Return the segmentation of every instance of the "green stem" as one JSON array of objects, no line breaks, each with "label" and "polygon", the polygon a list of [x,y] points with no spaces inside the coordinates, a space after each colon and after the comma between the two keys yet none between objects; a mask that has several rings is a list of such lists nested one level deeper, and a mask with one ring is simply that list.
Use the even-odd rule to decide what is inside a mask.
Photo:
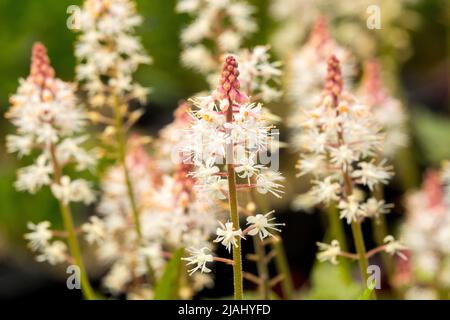
[{"label": "green stem", "polygon": [[[342,221],[339,217],[339,213],[337,208],[335,204],[331,204],[331,205],[327,207],[326,211],[328,215],[328,219],[330,227],[330,229],[328,234],[327,241],[331,241],[335,239],[338,240],[342,251],[348,252],[347,239],[346,241],[344,226]],[[348,283],[352,282],[351,274],[350,265],[347,259],[340,259],[339,264],[340,271],[344,280]]]},{"label": "green stem", "polygon": [[269,272],[266,260],[266,257],[264,245],[259,237],[253,236],[253,241],[257,258],[256,265],[257,263],[258,275],[260,282],[259,289],[262,300],[269,300],[270,298]]},{"label": "green stem", "polygon": [[[126,138],[123,126],[119,100],[116,95],[114,105],[114,112],[116,135],[117,143],[118,159],[123,169],[123,171],[127,189],[127,193],[131,206],[133,217],[134,222],[134,226],[138,239],[139,246],[143,245],[143,238],[139,216],[139,211],[136,202],[134,194],[133,187],[127,166],[126,165]],[[149,283],[154,282],[155,276],[148,257],[146,257],[145,262],[147,270],[147,276]]]},{"label": "green stem", "polygon": [[[229,196],[230,218],[233,224],[233,229],[238,230],[240,229],[238,212],[237,207],[237,199],[236,184],[234,166],[232,163],[228,163],[227,166],[228,178]],[[233,257],[234,265],[233,263],[234,285],[234,296],[235,300],[243,300],[243,287],[242,268],[241,245],[241,239],[239,236],[237,239],[237,246],[233,248]]]},{"label": "green stem", "polygon": [[[230,218],[233,224],[233,230],[240,230],[237,198],[236,177],[234,167],[234,154],[233,141],[230,141],[226,147],[226,165],[227,169],[229,198]],[[237,246],[233,248],[233,257],[234,265],[233,263],[234,286],[234,296],[235,300],[243,300],[243,286],[242,265],[241,242],[241,238],[237,236]],[[233,103],[231,99],[228,100],[229,106],[226,113],[226,120],[229,124],[233,122]]]},{"label": "green stem", "polygon": [[284,276],[282,277],[281,286],[282,290],[284,299],[288,300],[292,299],[294,289],[292,283],[292,278],[289,265],[284,248],[283,241],[280,236],[274,236],[274,240],[271,244],[272,248],[274,249],[276,253],[275,258],[275,262],[278,274]]},{"label": "green stem", "polygon": [[[288,261],[284,248],[282,237],[275,235],[273,240],[270,244],[271,248],[275,251],[275,263],[278,275],[282,275],[281,286],[284,299],[288,300],[292,299],[293,292],[294,290],[292,282],[292,278]],[[263,197],[257,194],[253,188],[252,192],[254,196],[254,200],[260,210],[264,213],[269,212],[270,209],[266,197]]]},{"label": "green stem", "polygon": [[[353,235],[356,249],[359,259],[359,264],[362,278],[364,286],[368,285],[368,281],[369,277],[367,272],[368,266],[368,261],[366,257],[366,251],[364,242],[363,235],[360,222],[353,221],[351,225]],[[373,298],[376,299],[375,290],[372,293]]]},{"label": "green stem", "polygon": [[[90,284],[81,254],[81,252],[75,230],[72,214],[69,206],[65,204],[60,200],[58,200],[64,227],[67,234],[67,241],[71,255],[74,260],[75,264],[79,267],[80,271],[80,275],[81,287],[83,295],[87,300],[92,300],[96,299],[95,293]],[[62,169],[60,165],[56,156],[56,148],[54,144],[50,145],[50,152],[51,160],[54,171],[54,180],[56,184],[60,184],[60,182],[62,175]]]},{"label": "green stem", "polygon": [[85,267],[83,262],[79,245],[74,226],[72,215],[69,207],[60,201],[59,200],[59,204],[63,222],[63,224],[68,236],[67,239],[71,255],[74,259],[75,263],[80,269],[80,274],[81,286],[84,297],[88,300],[95,300],[96,297],[92,288],[89,281]]}]

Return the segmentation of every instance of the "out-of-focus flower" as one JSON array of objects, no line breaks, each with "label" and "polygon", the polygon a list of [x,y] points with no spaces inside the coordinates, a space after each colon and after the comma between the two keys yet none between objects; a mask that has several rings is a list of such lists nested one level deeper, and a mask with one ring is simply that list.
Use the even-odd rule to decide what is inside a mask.
[{"label": "out-of-focus flower", "polygon": [[397,254],[401,259],[407,260],[407,256],[406,255],[402,253],[402,251],[407,249],[407,247],[400,242],[396,240],[395,239],[392,235],[387,235],[384,240],[385,246],[385,252],[390,253],[388,254],[393,255]]},{"label": "out-of-focus flower", "polygon": [[142,22],[141,17],[136,13],[135,2],[128,0],[86,0],[80,13],[76,13],[79,24],[79,35],[75,50],[75,54],[79,61],[76,71],[77,79],[83,84],[83,88],[87,91],[92,106],[97,107],[110,104],[113,95],[118,96],[125,100],[137,99],[144,104],[148,90],[133,82],[132,75],[141,64],[151,64],[151,59],[146,53],[134,31]]},{"label": "out-of-focus flower", "polygon": [[337,258],[341,252],[340,246],[338,241],[337,240],[333,240],[330,244],[322,243],[318,242],[316,243],[320,251],[317,255],[317,259],[318,258],[320,262],[329,261],[333,264],[338,264]]},{"label": "out-of-focus flower", "polygon": [[45,247],[46,247],[53,236],[52,231],[49,229],[51,225],[49,221],[43,221],[36,224],[30,222],[26,225],[31,232],[24,235],[24,238],[29,241],[29,246],[31,250],[36,251]]},{"label": "out-of-focus flower", "polygon": [[188,261],[187,265],[196,265],[192,269],[188,271],[191,276],[198,270],[203,273],[208,273],[212,271],[205,265],[208,263],[213,262],[213,256],[207,252],[210,252],[210,248],[204,247],[200,249],[191,248],[187,249],[191,256],[187,258],[182,258],[182,260],[184,260]]}]

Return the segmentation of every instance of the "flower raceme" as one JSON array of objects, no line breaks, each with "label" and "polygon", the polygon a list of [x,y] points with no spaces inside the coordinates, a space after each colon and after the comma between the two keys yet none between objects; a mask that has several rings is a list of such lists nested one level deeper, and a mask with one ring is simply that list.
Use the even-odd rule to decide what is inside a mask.
[{"label": "flower raceme", "polygon": [[[259,153],[267,151],[274,136],[272,132],[273,127],[265,120],[262,111],[262,105],[258,103],[250,103],[248,97],[240,91],[240,87],[238,63],[235,57],[229,55],[225,60],[218,87],[210,96],[197,98],[191,100],[196,108],[190,112],[192,120],[185,139],[183,151],[186,162],[191,162],[194,168],[192,174],[196,181],[195,187],[203,193],[208,194],[210,199],[221,200],[230,199],[231,222],[221,223],[216,232],[217,237],[215,242],[220,242],[229,252],[233,247],[233,253],[246,234],[254,236],[258,235],[263,239],[270,235],[270,230],[280,231],[276,227],[282,224],[273,223],[274,218],[268,218],[271,213],[247,217],[248,227],[242,231],[236,223],[237,219],[233,212],[238,210],[237,204],[236,191],[253,188],[258,192],[264,194],[270,193],[278,197],[283,193],[281,182],[283,178],[278,172],[257,161]],[[227,170],[222,170],[224,164]],[[195,269],[204,269],[200,267]]]},{"label": "flower raceme", "polygon": [[68,176],[61,177],[62,168],[72,164],[77,171],[95,167],[96,157],[94,152],[85,150],[81,145],[87,138],[76,134],[81,133],[86,122],[86,114],[76,101],[73,85],[56,78],[45,48],[41,43],[37,43],[33,46],[32,61],[30,75],[24,80],[20,80],[20,85],[16,94],[11,97],[11,107],[5,116],[17,127],[17,134],[7,136],[7,148],[9,152],[17,152],[20,157],[30,154],[33,149],[41,152],[34,164],[23,168],[19,169],[17,180],[15,185],[17,189],[34,193],[39,190],[42,186],[51,185],[54,196],[59,199],[64,199],[64,203],[79,202],[92,203],[95,199],[89,183],[82,179],[71,181]]},{"label": "flower raceme", "polygon": [[46,221],[37,224],[29,223],[30,232],[25,235],[31,249],[37,253],[36,260],[40,262],[47,262],[52,265],[67,262],[75,263],[80,269],[81,288],[86,299],[94,299],[95,295],[90,285],[82,259],[70,208],[70,202],[83,202],[87,205],[95,201],[95,196],[88,181],[81,179],[73,180],[64,172],[69,165],[77,171],[81,171],[94,166],[96,162],[96,155],[91,151],[86,151],[81,145],[87,138],[79,135],[83,130],[87,116],[83,109],[77,103],[74,91],[74,86],[56,78],[45,48],[43,44],[37,42],[33,47],[30,75],[25,80],[21,80],[16,94],[11,97],[11,107],[6,116],[16,127],[18,135],[11,135],[7,137],[7,148],[9,152],[17,152],[19,157],[30,154],[33,149],[41,153],[37,157],[35,164],[19,169],[18,176],[15,186],[19,190],[34,193],[44,186],[49,185],[54,196],[59,201],[61,214],[65,229],[64,235],[71,251],[69,255],[65,241],[53,240],[54,232],[50,230],[50,223]]},{"label": "flower raceme", "polygon": [[349,222],[361,220],[365,217],[386,212],[390,206],[380,202],[374,207],[373,198],[364,203],[364,197],[359,195],[354,187],[366,187],[372,190],[377,184],[386,184],[392,176],[391,167],[386,165],[384,160],[378,161],[373,158],[382,147],[383,136],[377,123],[373,121],[369,107],[360,103],[352,96],[343,90],[343,84],[339,62],[334,55],[328,61],[328,73],[322,100],[316,107],[304,110],[303,115],[302,130],[296,138],[301,146],[303,152],[297,166],[300,171],[299,175],[311,174],[315,176],[310,194],[314,195],[318,202],[329,203],[333,201],[337,201],[341,210],[341,217]]}]

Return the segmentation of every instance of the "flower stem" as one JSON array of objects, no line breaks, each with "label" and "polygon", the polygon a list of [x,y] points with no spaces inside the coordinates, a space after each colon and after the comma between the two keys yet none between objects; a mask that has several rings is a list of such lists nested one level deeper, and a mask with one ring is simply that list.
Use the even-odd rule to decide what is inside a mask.
[{"label": "flower stem", "polygon": [[[130,203],[132,211],[134,223],[134,226],[138,239],[139,246],[143,245],[143,238],[139,216],[139,212],[137,206],[134,194],[133,187],[130,177],[128,169],[126,165],[126,141],[125,132],[124,132],[119,100],[117,96],[115,96],[114,107],[114,114],[116,135],[118,150],[118,159],[123,169],[123,171],[127,189],[127,193]],[[155,279],[154,273],[149,260],[146,256],[145,261],[147,272],[147,276],[149,283],[153,282]]]},{"label": "flower stem", "polygon": [[260,238],[255,236],[253,239],[254,246],[257,257],[256,263],[258,272],[259,280],[259,288],[261,299],[266,300],[270,300],[270,293],[269,276],[269,272],[266,260],[266,257],[264,245]]},{"label": "flower stem", "polygon": [[[89,281],[85,267],[83,261],[74,225],[72,214],[69,206],[65,204],[60,200],[58,200],[64,227],[67,234],[67,241],[71,255],[76,263],[80,270],[80,275],[81,287],[83,295],[87,300],[95,300],[96,298],[94,291],[91,286]],[[56,149],[54,143],[50,147],[50,152],[51,160],[54,171],[54,181],[56,184],[60,184],[62,173],[62,169],[60,165],[56,156]]]},{"label": "flower stem", "polygon": [[[228,177],[229,200],[230,216],[231,222],[232,220],[234,230],[240,230],[237,198],[236,179],[234,167],[234,153],[233,142],[231,141],[227,144],[226,153],[226,162]],[[243,300],[243,284],[242,267],[241,244],[241,238],[237,237],[237,246],[233,248],[233,257],[234,265],[233,263],[234,285],[234,296],[235,300]],[[230,98],[225,120],[231,124],[233,120],[233,104]]]},{"label": "flower stem", "polygon": [[84,297],[88,300],[95,300],[96,298],[95,294],[90,284],[85,267],[83,262],[79,245],[74,226],[72,215],[69,207],[60,201],[59,200],[59,204],[63,222],[64,226],[67,233],[67,240],[71,254],[76,264],[80,268],[81,286]]},{"label": "flower stem", "polygon": [[275,262],[278,275],[282,275],[281,286],[283,294],[284,299],[289,300],[291,299],[294,291],[292,283],[292,278],[289,265],[284,248],[283,241],[278,235],[274,235],[274,241],[272,241],[272,247],[276,253],[275,258]]}]

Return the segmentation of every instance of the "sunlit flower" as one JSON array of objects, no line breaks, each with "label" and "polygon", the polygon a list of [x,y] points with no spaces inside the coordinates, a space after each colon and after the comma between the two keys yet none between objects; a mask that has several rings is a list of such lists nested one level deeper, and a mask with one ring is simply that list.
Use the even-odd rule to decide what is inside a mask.
[{"label": "sunlit flower", "polygon": [[388,254],[393,255],[397,254],[401,259],[407,260],[407,256],[406,255],[402,253],[402,251],[407,249],[407,247],[400,242],[394,239],[395,238],[391,235],[387,235],[384,240],[385,246],[385,252],[390,253]]},{"label": "sunlit flower", "polygon": [[49,244],[43,248],[39,255],[36,256],[36,260],[39,262],[47,262],[52,265],[53,265],[65,262],[67,259],[67,247],[65,243],[61,241],[54,241],[53,243]]}]

